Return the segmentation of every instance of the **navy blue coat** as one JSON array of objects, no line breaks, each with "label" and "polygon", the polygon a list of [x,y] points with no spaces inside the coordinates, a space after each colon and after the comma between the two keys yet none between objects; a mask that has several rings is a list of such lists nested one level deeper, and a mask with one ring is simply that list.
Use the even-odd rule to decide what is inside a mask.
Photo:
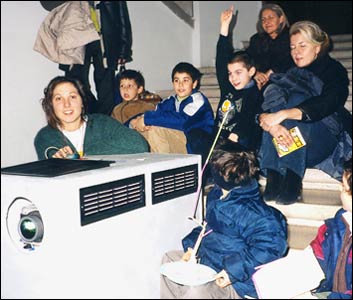
[{"label": "navy blue coat", "polygon": [[[212,229],[213,231],[204,237],[202,241],[197,255],[200,259],[201,263],[209,266],[218,272],[224,269],[228,274],[234,288],[239,295],[243,297],[246,295],[257,298],[256,291],[252,281],[251,277],[255,271],[255,267],[283,257],[287,249],[287,228],[285,218],[279,211],[265,203],[260,194],[257,181],[253,180],[248,186],[233,188],[225,198],[221,199],[222,193],[221,189],[216,185],[208,195],[206,219],[207,223],[206,231]],[[188,235],[182,241],[185,252],[188,247],[193,248],[201,228],[197,227]]]}]

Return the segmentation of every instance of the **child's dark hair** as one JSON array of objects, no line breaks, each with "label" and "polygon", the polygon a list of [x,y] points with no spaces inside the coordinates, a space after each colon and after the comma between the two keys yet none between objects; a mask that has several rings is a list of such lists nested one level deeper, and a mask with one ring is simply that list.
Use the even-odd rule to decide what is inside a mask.
[{"label": "child's dark hair", "polygon": [[254,153],[250,151],[238,144],[234,143],[234,145],[226,144],[221,146],[214,150],[213,154],[211,158],[210,162],[212,166],[220,175],[224,177],[225,181],[232,183],[236,185],[244,185],[248,184],[251,180],[255,178],[258,173],[259,169],[259,164],[257,159]]},{"label": "child's dark hair", "polygon": [[348,159],[350,160],[344,162],[344,167],[343,165],[344,171],[344,175],[346,179],[350,190],[350,195],[352,192],[352,158]]},{"label": "child's dark hair", "polygon": [[241,50],[235,52],[230,56],[228,60],[228,64],[239,63],[243,63],[247,69],[248,71],[253,67],[255,67],[255,62],[253,58],[249,56],[249,54],[245,51]]},{"label": "child's dark hair", "polygon": [[180,62],[173,68],[171,77],[173,83],[175,73],[185,73],[189,74],[192,79],[193,82],[198,81],[198,83],[196,87],[197,91],[200,87],[201,83],[201,78],[203,74],[196,68],[191,64],[186,62]]},{"label": "child's dark hair", "polygon": [[129,69],[125,69],[119,76],[119,86],[122,79],[126,79],[133,80],[135,81],[138,87],[141,87],[145,88],[145,81],[143,76],[141,72],[135,70]]}]

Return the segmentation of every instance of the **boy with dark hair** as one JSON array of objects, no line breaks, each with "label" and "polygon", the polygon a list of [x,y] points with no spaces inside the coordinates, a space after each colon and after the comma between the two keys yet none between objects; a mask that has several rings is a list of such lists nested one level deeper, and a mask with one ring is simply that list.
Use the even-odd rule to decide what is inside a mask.
[{"label": "boy with dark hair", "polygon": [[207,154],[210,147],[214,122],[212,108],[206,96],[198,91],[202,74],[191,63],[181,62],[175,66],[172,72],[172,80],[174,89],[176,94],[169,97],[158,104],[155,111],[148,111],[142,116],[131,121],[131,126],[138,131],[145,137],[149,144],[152,152],[161,153],[184,153],[200,154],[204,159]]},{"label": "boy with dark hair", "polygon": [[[230,146],[225,144],[214,151],[210,161],[210,165],[216,185],[209,193],[207,198],[206,223],[205,233],[199,246],[196,256],[200,263],[209,267],[217,272],[216,281],[197,286],[188,286],[175,283],[165,276],[161,276],[161,298],[206,299],[242,299],[246,296],[258,298],[251,277],[255,271],[255,267],[282,257],[287,251],[287,228],[285,219],[281,212],[265,203],[262,199],[256,177],[259,170],[258,162],[254,154],[238,144]],[[184,251],[171,251],[165,254],[162,261],[164,263],[181,260],[189,261],[192,257],[194,247],[202,228],[200,226],[195,228],[182,241]]]},{"label": "boy with dark hair", "polygon": [[[130,120],[142,114],[147,111],[154,110],[157,104],[160,100],[159,96],[149,93],[145,91],[145,81],[143,75],[138,71],[129,69],[122,72],[119,76],[119,81],[118,83],[121,97],[123,101],[119,104],[115,106],[111,115],[114,118],[124,125],[129,126]],[[149,99],[144,99],[147,94],[154,97]]]},{"label": "boy with dark hair", "polygon": [[217,45],[216,66],[217,78],[221,92],[221,98],[217,110],[215,125],[215,132],[218,132],[220,125],[224,122],[220,137],[220,140],[225,139],[242,145],[252,150],[257,150],[261,143],[261,127],[255,122],[255,117],[261,110],[262,96],[253,78],[256,72],[255,63],[253,59],[244,51],[232,52],[234,51],[229,38],[229,27],[233,14],[233,10],[227,10],[221,13],[221,26],[219,39]]}]

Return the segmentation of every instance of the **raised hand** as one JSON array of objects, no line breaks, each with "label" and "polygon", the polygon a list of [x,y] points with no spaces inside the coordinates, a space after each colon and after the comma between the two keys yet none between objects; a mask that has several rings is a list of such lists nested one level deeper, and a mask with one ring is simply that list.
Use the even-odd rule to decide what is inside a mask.
[{"label": "raised hand", "polygon": [[222,12],[220,17],[221,27],[220,33],[225,36],[227,36],[229,31],[229,26],[233,17],[234,8],[233,4],[230,8]]}]

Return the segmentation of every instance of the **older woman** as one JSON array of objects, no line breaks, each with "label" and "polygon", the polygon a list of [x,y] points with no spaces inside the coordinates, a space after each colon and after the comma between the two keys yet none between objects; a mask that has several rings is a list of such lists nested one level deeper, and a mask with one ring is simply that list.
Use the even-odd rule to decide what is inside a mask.
[{"label": "older woman", "polygon": [[262,88],[268,81],[271,73],[284,73],[290,68],[294,66],[294,64],[290,54],[289,37],[289,24],[286,15],[280,6],[276,4],[266,4],[261,9],[258,16],[257,27],[257,33],[251,37],[249,46],[246,50],[251,57],[255,60],[257,72],[254,78],[256,81],[259,88]]},{"label": "older woman", "polygon": [[83,86],[78,80],[59,76],[51,80],[44,92],[44,97],[42,100],[42,106],[47,118],[48,125],[42,128],[37,134],[34,142],[36,151],[39,159],[52,158],[79,158],[85,155],[97,155],[122,154],[148,152],[149,148],[147,143],[141,135],[135,131],[126,127],[107,115],[98,114],[86,115],[87,102],[86,101],[86,95]]},{"label": "older woman", "polygon": [[[294,24],[290,30],[290,44],[292,57],[297,67],[291,69],[281,77],[275,74],[271,75],[271,81],[276,83],[277,88],[270,85],[265,89],[263,108],[267,111],[259,116],[259,122],[264,131],[261,149],[262,156],[261,161],[261,168],[267,170],[267,182],[264,194],[265,200],[275,200],[281,204],[292,204],[301,198],[302,181],[306,168],[321,164],[334,154],[336,156],[334,161],[339,164],[344,161],[342,148],[338,149],[338,145],[342,146],[343,142],[350,138],[342,124],[348,124],[343,118],[352,116],[345,110],[344,105],[347,99],[349,82],[347,72],[343,66],[328,55],[329,39],[326,33],[317,25],[308,21],[302,21]],[[290,147],[295,141],[288,130],[296,126],[299,128],[306,142],[305,146],[283,157],[279,157],[272,141],[274,138],[281,147]],[[325,171],[332,176],[338,170],[343,170],[341,166],[334,166],[327,163]],[[336,178],[340,179],[341,174],[336,174]]]}]

